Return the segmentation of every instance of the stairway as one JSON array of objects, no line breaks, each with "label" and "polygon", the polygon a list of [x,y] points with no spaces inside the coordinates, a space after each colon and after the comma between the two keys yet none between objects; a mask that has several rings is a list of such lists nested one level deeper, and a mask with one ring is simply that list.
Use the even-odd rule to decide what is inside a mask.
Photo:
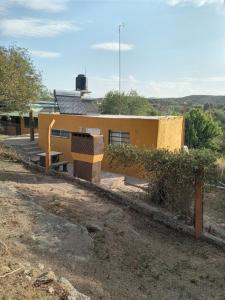
[{"label": "stairway", "polygon": [[20,156],[27,161],[31,161],[29,160],[34,157],[39,153],[43,152],[43,150],[39,147],[38,142],[37,140],[36,140],[32,142],[29,139],[29,137],[19,138],[11,138],[9,139],[5,142],[6,146],[7,146],[15,150],[19,156]]},{"label": "stairway", "polygon": [[30,159],[33,158],[39,153],[43,152],[43,151],[39,146],[37,142],[36,141],[34,142],[30,142],[20,145],[19,144],[18,150],[19,154],[26,158],[26,157]]}]

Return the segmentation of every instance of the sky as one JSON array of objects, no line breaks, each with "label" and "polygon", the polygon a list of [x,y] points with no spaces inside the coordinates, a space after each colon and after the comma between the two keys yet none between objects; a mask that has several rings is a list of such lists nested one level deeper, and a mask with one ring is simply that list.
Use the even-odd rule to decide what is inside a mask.
[{"label": "sky", "polygon": [[121,85],[123,91],[136,90],[139,94],[149,97],[178,97],[195,94],[225,95],[225,5],[224,0],[0,0],[0,46],[8,46],[12,45],[27,48],[37,69],[41,71],[44,83],[50,90],[57,89],[71,90],[75,88],[75,76],[86,72],[88,79],[88,85],[93,97],[102,97],[110,90],[118,90],[118,25],[124,23],[121,33]]}]

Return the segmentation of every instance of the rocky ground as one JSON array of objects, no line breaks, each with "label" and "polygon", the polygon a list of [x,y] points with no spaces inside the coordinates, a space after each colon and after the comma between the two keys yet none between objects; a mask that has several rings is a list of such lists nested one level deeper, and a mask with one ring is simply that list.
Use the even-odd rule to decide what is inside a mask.
[{"label": "rocky ground", "polygon": [[[203,242],[197,242],[191,238],[173,231],[110,201],[103,196],[71,183],[38,173],[31,172],[18,163],[0,160],[0,299],[69,299],[69,293],[76,293],[71,287],[70,283],[81,293],[93,299],[113,299],[117,300],[128,299],[225,299],[225,253],[221,250]],[[75,299],[85,299],[83,295],[77,294]]]}]

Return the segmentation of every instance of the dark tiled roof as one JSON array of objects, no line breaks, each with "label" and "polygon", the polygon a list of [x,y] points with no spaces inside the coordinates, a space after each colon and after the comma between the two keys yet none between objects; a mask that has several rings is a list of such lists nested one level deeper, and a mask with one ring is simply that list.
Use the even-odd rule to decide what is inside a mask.
[{"label": "dark tiled roof", "polygon": [[81,97],[77,95],[77,92],[69,92],[55,91],[54,93],[55,97],[55,101],[57,102],[59,108],[59,112],[62,114],[80,114],[78,115],[94,114],[98,113],[98,110],[96,105],[93,100],[82,99]]}]

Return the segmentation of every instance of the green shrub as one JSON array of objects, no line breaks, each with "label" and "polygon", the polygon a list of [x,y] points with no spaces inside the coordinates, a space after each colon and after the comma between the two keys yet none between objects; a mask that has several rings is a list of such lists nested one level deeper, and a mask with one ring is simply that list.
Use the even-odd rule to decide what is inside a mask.
[{"label": "green shrub", "polygon": [[205,148],[214,150],[218,150],[220,147],[222,136],[222,129],[219,123],[215,120],[213,118],[210,113],[204,112],[202,108],[196,107],[188,112],[185,117],[186,118],[185,123],[185,144],[190,148],[194,148],[201,149]]},{"label": "green shrub", "polygon": [[165,150],[159,150],[139,149],[133,145],[123,145],[111,145],[107,147],[105,154],[107,161],[117,163],[125,167],[135,165],[144,168],[148,176],[149,188],[148,195],[151,200],[152,201],[170,210],[178,212],[183,215],[190,216],[194,197],[194,187],[197,170],[204,170],[202,180],[212,180],[215,178],[216,170],[216,164],[215,166],[216,156],[211,150],[192,150],[189,154],[185,152],[172,152]]},{"label": "green shrub", "polygon": [[109,91],[105,96],[100,106],[100,110],[102,114],[112,114],[133,115],[157,115],[158,113],[152,106],[149,101],[149,100],[141,96],[135,91],[131,91],[127,93],[121,93],[120,95],[118,91]]}]

